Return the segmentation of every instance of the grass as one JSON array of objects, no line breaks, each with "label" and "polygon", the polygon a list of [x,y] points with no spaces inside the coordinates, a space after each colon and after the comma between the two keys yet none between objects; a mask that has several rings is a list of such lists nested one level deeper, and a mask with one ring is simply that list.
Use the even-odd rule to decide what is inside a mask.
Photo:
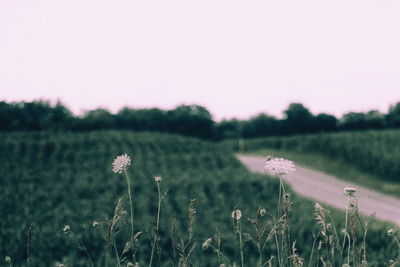
[{"label": "grass", "polygon": [[[138,134],[121,131],[101,131],[88,133],[14,133],[0,134],[0,189],[2,218],[0,222],[0,257],[10,256],[14,266],[55,266],[57,262],[70,266],[109,266],[127,266],[128,262],[137,262],[143,266],[171,266],[217,266],[222,263],[228,266],[256,266],[260,262],[266,266],[300,266],[300,262],[314,266],[323,265],[321,260],[339,263],[345,258],[358,263],[364,250],[363,227],[349,211],[349,220],[355,227],[349,227],[343,256],[337,246],[343,237],[340,230],[345,229],[344,212],[319,210],[320,220],[315,221],[316,213],[313,202],[297,196],[277,180],[267,176],[249,173],[238,161],[231,152],[212,143],[173,135],[144,133]],[[369,253],[367,259],[370,264],[386,263],[391,259],[396,259],[399,252],[395,240],[385,234],[390,225],[376,222],[369,227],[365,245]],[[133,160],[126,173],[118,174],[112,172],[112,164],[115,157],[127,153]],[[232,211],[240,209],[242,215],[240,221],[232,218]],[[335,245],[335,255],[325,253]],[[132,209],[130,203],[128,185],[131,190]],[[132,236],[132,213],[135,236]],[[163,177],[159,184],[155,176]],[[211,242],[207,242],[202,251],[204,242],[212,238]],[[329,233],[327,240],[322,233]],[[334,227],[328,213],[335,222]]]},{"label": "grass", "polygon": [[357,167],[342,160],[329,158],[320,153],[311,152],[307,153],[302,153],[291,151],[286,151],[274,149],[260,149],[262,150],[246,151],[246,154],[251,154],[263,156],[271,155],[275,157],[281,157],[289,159],[300,165],[315,169],[322,172],[330,174],[340,179],[347,181],[390,195],[397,197],[400,197],[400,183],[384,180],[376,175],[361,170]]}]

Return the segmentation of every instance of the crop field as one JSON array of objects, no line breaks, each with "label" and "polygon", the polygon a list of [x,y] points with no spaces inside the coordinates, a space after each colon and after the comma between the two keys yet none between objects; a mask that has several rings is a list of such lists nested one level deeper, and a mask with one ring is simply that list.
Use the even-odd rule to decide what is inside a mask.
[{"label": "crop field", "polygon": [[[238,161],[229,150],[220,145],[191,138],[165,134],[143,133],[137,134],[121,131],[101,131],[86,133],[0,133],[0,194],[1,198],[0,243],[0,256],[11,256],[14,266],[55,266],[62,263],[66,266],[91,266],[89,258],[97,266],[104,266],[109,256],[109,266],[117,266],[115,254],[121,255],[121,267],[136,261],[142,266],[148,265],[153,244],[157,244],[152,266],[216,266],[221,262],[213,249],[202,249],[205,240],[212,238],[215,247],[220,236],[220,250],[224,256],[222,261],[228,266],[235,261],[237,265],[241,260],[240,247],[244,255],[244,266],[256,266],[259,258],[256,245],[246,233],[254,233],[254,225],[248,218],[256,218],[261,206],[269,213],[276,214],[280,189],[279,180],[268,176],[249,173]],[[294,147],[302,151],[309,149],[324,149],[334,156],[349,157],[352,152],[363,166],[373,162],[380,167],[369,167],[376,171],[384,171],[389,179],[393,179],[400,170],[393,165],[389,171],[384,167],[389,157],[380,158],[384,150],[398,160],[399,155],[395,155],[396,132],[371,133],[357,139],[350,134],[331,135],[319,138],[323,146],[314,142],[317,137],[306,136],[303,143],[294,138],[283,141],[279,139],[260,139],[245,143],[248,148],[257,146]],[[304,265],[315,266],[325,254],[318,247],[329,241],[321,236],[321,225],[315,221],[314,203],[290,193],[290,200],[293,204],[287,214],[291,240],[296,242],[297,253],[304,258]],[[390,226],[375,221],[369,226],[366,242],[368,263],[386,263],[399,256],[396,243],[386,232]],[[127,153],[133,160],[127,171],[132,184],[134,230],[141,233],[135,241],[135,260],[131,252],[124,254],[123,250],[130,238],[129,198],[124,175],[112,172],[112,164],[116,156]],[[115,214],[115,208],[120,197],[124,199],[120,206],[128,215],[122,218],[110,252],[108,241],[109,234],[108,223]],[[157,184],[154,180],[155,175],[161,177],[160,188],[162,200],[157,242],[153,243],[158,205]],[[265,262],[271,258],[276,259],[277,246],[273,239],[267,242],[262,256]],[[244,240],[237,238],[238,221],[232,219],[232,212],[239,208],[243,215],[240,225]],[[344,216],[342,212],[331,210],[338,229],[342,229]],[[355,233],[353,246],[362,247],[363,236]],[[262,218],[267,229],[274,229],[271,219],[266,216]],[[372,147],[365,152],[361,149],[366,142]],[[333,139],[338,147],[329,146]],[[382,149],[381,142],[388,144]]]},{"label": "crop field", "polygon": [[[389,181],[400,182],[400,130],[383,130],[380,131],[346,132],[323,134],[302,135],[286,137],[274,137],[247,139],[242,140],[241,149],[247,151],[265,149],[273,149],[303,153],[317,152],[332,158],[341,160],[356,166],[360,169],[378,175],[381,179]],[[225,141],[226,146],[238,151],[239,150],[238,141]]]}]

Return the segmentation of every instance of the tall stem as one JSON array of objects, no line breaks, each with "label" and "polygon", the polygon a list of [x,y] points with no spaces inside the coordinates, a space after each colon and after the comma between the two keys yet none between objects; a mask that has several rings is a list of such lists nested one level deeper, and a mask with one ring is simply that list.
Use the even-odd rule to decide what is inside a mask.
[{"label": "tall stem", "polygon": [[116,242],[114,238],[113,242],[114,250],[116,255],[117,265],[119,267],[120,267],[120,259],[118,251],[116,246]]},{"label": "tall stem", "polygon": [[134,233],[133,216],[133,206],[131,190],[129,175],[128,174],[126,170],[125,173],[126,179],[127,181],[128,191],[130,203],[130,207],[131,223],[131,238],[130,236],[132,252],[132,257],[134,261],[135,262],[136,262],[135,258],[134,247]]},{"label": "tall stem", "polygon": [[242,235],[240,223],[240,221],[238,221],[237,224],[239,235],[239,241],[240,251],[241,263],[241,267],[244,267],[244,257],[243,250]]},{"label": "tall stem", "polygon": [[159,223],[160,215],[161,200],[161,196],[159,182],[156,182],[157,186],[158,194],[158,202],[157,219],[156,224],[155,235],[152,248],[150,261],[149,266],[150,267],[152,266],[153,257],[155,248],[156,247],[156,243],[158,236]]},{"label": "tall stem", "polygon": [[347,227],[348,213],[348,209],[350,201],[350,199],[348,198],[346,210],[345,217],[345,230],[343,240],[341,252],[341,257],[343,260],[343,255],[344,251],[345,243],[347,232]]}]

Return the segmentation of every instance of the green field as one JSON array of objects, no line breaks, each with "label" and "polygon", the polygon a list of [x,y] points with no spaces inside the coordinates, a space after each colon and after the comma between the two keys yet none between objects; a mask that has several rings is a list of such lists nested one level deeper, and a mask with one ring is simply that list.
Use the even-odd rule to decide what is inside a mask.
[{"label": "green field", "polygon": [[[238,242],[234,235],[231,214],[235,207],[243,212],[243,232],[251,232],[252,228],[247,218],[256,216],[257,209],[261,206],[271,213],[276,213],[278,200],[279,182],[264,175],[251,174],[240,164],[229,149],[225,149],[219,145],[190,138],[172,135],[143,133],[137,134],[119,131],[106,131],[86,133],[0,133],[0,193],[1,197],[0,250],[3,258],[7,255],[13,258],[15,266],[26,266],[27,252],[27,240],[30,239],[29,254],[30,266],[53,266],[57,261],[72,266],[89,266],[87,257],[74,237],[80,238],[97,266],[104,266],[106,254],[105,228],[101,225],[93,229],[92,221],[106,221],[113,216],[115,206],[119,197],[128,200],[125,178],[112,172],[112,163],[115,156],[126,153],[132,157],[133,163],[129,170],[133,185],[134,213],[135,229],[143,232],[140,238],[140,247],[136,256],[141,266],[148,264],[153,234],[154,217],[157,209],[157,188],[152,177],[162,175],[161,190],[167,194],[162,203],[160,227],[160,253],[154,266],[177,266],[179,255],[173,240],[188,240],[188,207],[190,199],[195,199],[194,249],[190,259],[194,266],[218,266],[215,252],[201,250],[201,245],[207,238],[215,236],[216,228],[221,233],[221,249],[232,261],[239,262]],[[291,194],[292,206],[290,220],[291,240],[296,241],[298,252],[308,262],[314,238],[320,228],[314,220],[313,203]],[[375,222],[368,232],[367,243],[368,259],[370,263],[375,262],[385,263],[397,256],[398,251],[392,239],[386,236],[386,231],[390,226]],[[246,266],[254,266],[257,259],[256,247],[250,242],[245,240],[244,250]],[[116,239],[116,247],[122,251],[129,236],[129,215]],[[275,244],[268,242],[264,255],[267,260],[275,252]],[[332,211],[339,230],[343,226],[343,213]],[[69,224],[74,234],[65,235],[62,228]],[[125,201],[124,209],[129,211],[129,206]],[[27,237],[31,225],[31,238]],[[356,244],[360,243],[361,238],[357,238]],[[175,224],[176,234],[172,230]]]}]

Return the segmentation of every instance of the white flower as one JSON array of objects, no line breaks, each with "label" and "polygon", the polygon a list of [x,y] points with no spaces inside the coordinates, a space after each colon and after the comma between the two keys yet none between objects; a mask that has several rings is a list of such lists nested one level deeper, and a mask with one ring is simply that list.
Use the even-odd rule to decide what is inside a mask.
[{"label": "white flower", "polygon": [[204,250],[208,249],[212,242],[212,238],[208,238],[208,239],[204,241],[202,245],[202,249]]},{"label": "white flower", "polygon": [[357,190],[355,188],[349,187],[345,187],[344,190],[345,195],[350,197],[354,197]]},{"label": "white flower", "polygon": [[390,236],[394,234],[395,233],[394,229],[389,229],[387,232],[388,235]]},{"label": "white flower", "polygon": [[287,174],[291,173],[295,171],[295,166],[293,162],[289,160],[282,158],[275,158],[267,157],[265,166],[265,170],[266,170],[268,174],[276,176]]},{"label": "white flower", "polygon": [[125,154],[118,156],[113,162],[113,172],[116,173],[121,173],[124,171],[126,171],[131,164],[131,158],[126,154]]},{"label": "white flower", "polygon": [[265,209],[260,207],[257,212],[260,217],[262,217],[267,213]]},{"label": "white flower", "polygon": [[236,221],[240,220],[240,219],[242,216],[242,214],[240,210],[239,209],[235,209],[232,213],[232,218]]},{"label": "white flower", "polygon": [[162,177],[160,176],[155,176],[154,178],[155,182],[159,183],[160,181],[161,183]]},{"label": "white flower", "polygon": [[65,225],[63,229],[63,231],[66,235],[67,234],[69,233],[71,229],[70,225]]}]

